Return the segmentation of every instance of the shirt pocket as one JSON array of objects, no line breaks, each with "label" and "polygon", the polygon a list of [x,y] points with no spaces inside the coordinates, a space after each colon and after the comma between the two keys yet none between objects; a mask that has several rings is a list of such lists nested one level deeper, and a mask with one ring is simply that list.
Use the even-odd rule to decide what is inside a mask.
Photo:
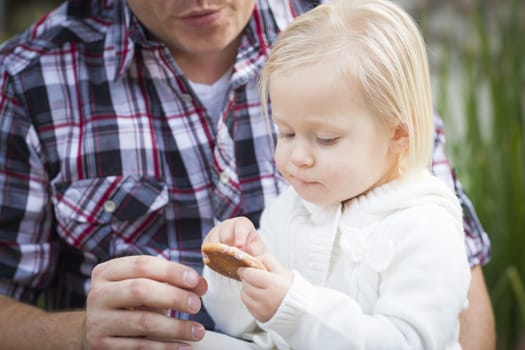
[{"label": "shirt pocket", "polygon": [[59,183],[55,184],[53,191],[53,202],[57,220],[58,234],[70,245],[80,250],[98,261],[106,260],[113,257],[136,254],[158,254],[160,248],[166,244],[166,235],[164,210],[169,201],[167,186],[160,180],[150,177],[126,176],[111,176],[106,177]]}]

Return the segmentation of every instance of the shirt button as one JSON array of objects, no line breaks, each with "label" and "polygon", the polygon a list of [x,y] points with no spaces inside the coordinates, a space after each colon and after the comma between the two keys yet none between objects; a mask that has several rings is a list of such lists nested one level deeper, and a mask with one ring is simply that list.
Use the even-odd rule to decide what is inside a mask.
[{"label": "shirt button", "polygon": [[108,213],[113,213],[116,209],[116,204],[111,200],[107,200],[104,204],[104,210]]},{"label": "shirt button", "polygon": [[228,174],[224,171],[220,174],[220,181],[225,184],[227,184],[229,182],[229,178]]},{"label": "shirt button", "polygon": [[192,96],[189,94],[182,94],[181,96],[181,100],[186,103],[188,103],[192,102]]}]

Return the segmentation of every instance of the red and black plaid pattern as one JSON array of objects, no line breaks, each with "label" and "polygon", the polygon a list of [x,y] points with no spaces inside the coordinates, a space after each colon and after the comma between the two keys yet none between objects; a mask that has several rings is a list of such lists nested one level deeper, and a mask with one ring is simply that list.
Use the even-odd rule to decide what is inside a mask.
[{"label": "red and black plaid pattern", "polygon": [[[273,163],[274,133],[264,120],[257,88],[258,74],[278,33],[277,24],[290,19],[276,18],[268,7],[269,1],[259,1],[243,38],[219,123],[213,123],[164,45],[151,40],[122,0],[69,1],[45,17],[24,33],[3,44],[0,50],[0,293],[33,303],[40,290],[48,290],[47,306],[59,308],[82,307],[89,284],[90,272],[94,265],[110,258],[132,254],[154,254],[201,269],[200,245],[203,236],[218,221],[237,215],[246,215],[257,223],[263,207],[282,190],[284,185]],[[441,122],[438,118],[434,161],[436,174],[456,188],[464,206],[468,248],[472,263],[485,263],[489,256],[489,242],[446,159]],[[294,5],[288,12],[294,14],[308,7],[309,1],[285,2]]]}]

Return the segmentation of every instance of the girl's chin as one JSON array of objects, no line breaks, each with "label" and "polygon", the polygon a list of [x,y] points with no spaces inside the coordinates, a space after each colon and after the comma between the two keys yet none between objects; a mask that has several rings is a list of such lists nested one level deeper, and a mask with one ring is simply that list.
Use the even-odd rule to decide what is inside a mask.
[{"label": "girl's chin", "polygon": [[329,206],[334,201],[330,201],[326,199],[328,198],[323,198],[323,196],[318,194],[306,193],[303,191],[299,191],[295,190],[301,198],[306,201],[312,204],[319,206]]}]

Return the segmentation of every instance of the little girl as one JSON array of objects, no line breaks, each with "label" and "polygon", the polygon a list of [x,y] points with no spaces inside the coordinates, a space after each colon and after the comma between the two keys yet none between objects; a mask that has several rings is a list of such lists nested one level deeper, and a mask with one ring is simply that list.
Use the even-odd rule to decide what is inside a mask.
[{"label": "little girl", "polygon": [[291,186],[264,211],[258,232],[247,218],[230,219],[216,226],[206,237],[206,242],[217,241],[236,246],[262,259],[269,271],[246,268],[239,270],[241,282],[226,278],[206,268],[204,274],[210,287],[203,300],[218,329],[232,336],[253,340],[253,348],[268,349],[458,349],[459,314],[466,305],[470,274],[463,240],[462,213],[455,194],[429,172],[433,138],[432,104],[427,60],[424,42],[413,20],[398,6],[384,0],[343,0],[322,5],[300,17],[280,35],[261,77],[261,92],[272,99],[272,118],[279,132],[275,153],[276,166]]}]

